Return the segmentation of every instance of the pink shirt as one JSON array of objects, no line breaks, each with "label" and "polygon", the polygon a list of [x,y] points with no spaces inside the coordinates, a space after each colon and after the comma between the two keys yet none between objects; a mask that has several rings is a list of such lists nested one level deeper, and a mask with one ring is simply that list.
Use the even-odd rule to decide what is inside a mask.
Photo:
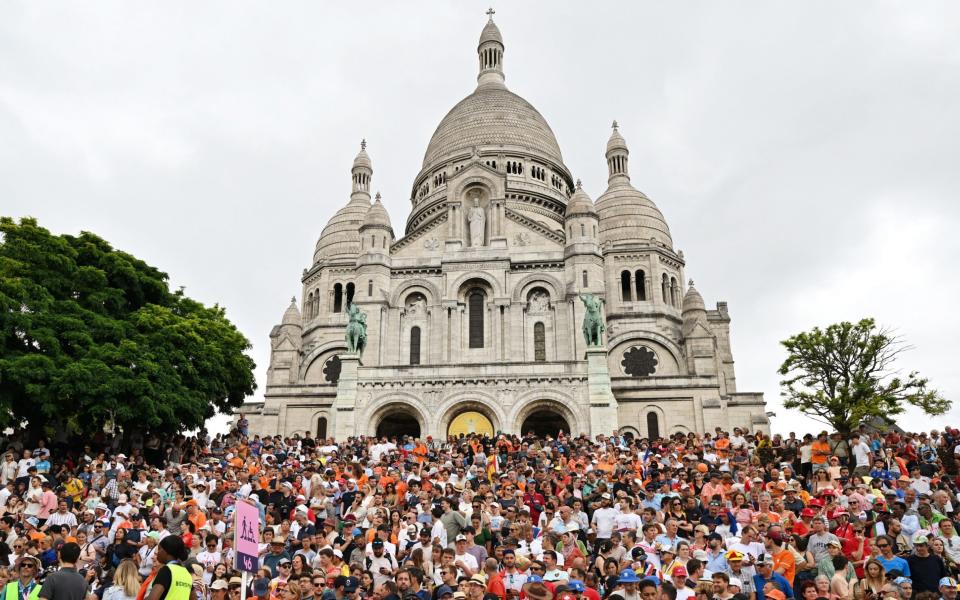
[{"label": "pink shirt", "polygon": [[41,497],[41,508],[37,515],[38,519],[47,519],[51,514],[57,510],[58,504],[58,498],[56,494],[50,490],[46,490]]}]

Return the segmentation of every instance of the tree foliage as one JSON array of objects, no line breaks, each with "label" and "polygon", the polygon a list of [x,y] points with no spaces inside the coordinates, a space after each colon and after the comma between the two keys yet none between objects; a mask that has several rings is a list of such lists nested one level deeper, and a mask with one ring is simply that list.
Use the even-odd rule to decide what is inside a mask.
[{"label": "tree foliage", "polygon": [[227,320],[223,307],[207,307],[168,287],[166,274],[129,254],[112,248],[108,242],[87,231],[78,236],[54,235],[27,217],[17,223],[8,217],[0,220],[0,426],[23,424],[50,430],[69,426],[74,433],[89,434],[111,422],[128,430],[174,432],[198,428],[212,415],[238,407],[255,388],[253,360],[245,354],[250,342]]},{"label": "tree foliage", "polygon": [[929,415],[942,415],[950,409],[951,402],[929,387],[929,382],[913,370],[903,377],[893,364],[908,347],[888,330],[877,327],[873,319],[866,318],[855,324],[848,322],[830,325],[824,331],[817,327],[808,332],[799,333],[782,342],[789,355],[779,369],[779,374],[785,377],[781,382],[784,407],[798,410],[846,434],[863,423],[879,418],[892,425],[895,416],[904,412],[908,404],[918,407]]}]

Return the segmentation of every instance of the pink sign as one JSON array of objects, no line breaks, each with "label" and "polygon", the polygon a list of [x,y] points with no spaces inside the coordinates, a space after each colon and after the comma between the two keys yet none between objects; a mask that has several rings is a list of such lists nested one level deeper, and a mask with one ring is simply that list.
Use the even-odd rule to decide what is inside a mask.
[{"label": "pink sign", "polygon": [[235,567],[240,571],[253,573],[257,571],[260,535],[259,511],[257,507],[244,501],[238,501],[235,505],[234,547],[236,556]]}]

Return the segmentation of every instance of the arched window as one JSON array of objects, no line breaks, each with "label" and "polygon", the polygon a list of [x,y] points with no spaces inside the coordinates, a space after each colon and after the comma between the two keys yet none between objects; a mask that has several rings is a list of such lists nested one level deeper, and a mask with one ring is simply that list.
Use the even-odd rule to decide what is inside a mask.
[{"label": "arched window", "polygon": [[540,362],[546,361],[545,334],[545,325],[541,322],[537,322],[534,326],[534,360]]},{"label": "arched window", "polygon": [[334,297],[333,312],[336,313],[342,312],[343,308],[343,289],[342,284],[338,283],[334,285]]},{"label": "arched window", "polygon": [[420,365],[420,359],[421,329],[417,326],[411,327],[410,336],[410,348],[409,365]]},{"label": "arched window", "polygon": [[678,286],[676,278],[671,278],[671,302],[673,306],[678,307],[679,305],[679,299]]},{"label": "arched window", "polygon": [[645,272],[642,270],[637,270],[635,273],[635,278],[636,296],[637,300],[642,301],[646,301],[645,278]]},{"label": "arched window", "polygon": [[313,302],[313,294],[312,292],[308,294],[307,300],[305,304],[304,309],[305,316],[308,320],[312,318]]},{"label": "arched window", "polygon": [[646,417],[647,423],[647,436],[650,441],[655,440],[660,438],[659,427],[659,423],[657,414],[653,412],[649,412]]},{"label": "arched window", "polygon": [[667,275],[663,273],[661,282],[662,294],[662,299],[664,303],[669,303],[669,283]]},{"label": "arched window", "polygon": [[621,285],[622,299],[624,302],[628,302],[632,300],[631,293],[630,271],[623,271],[621,274]]},{"label": "arched window", "polygon": [[580,232],[582,237],[586,237],[585,224],[581,223],[580,226]]},{"label": "arched window", "polygon": [[589,287],[588,286],[588,271],[583,269],[582,274],[582,286],[585,288]]},{"label": "arched window", "polygon": [[313,317],[315,318],[319,315],[320,297],[320,290],[318,289],[314,291],[313,308]]},{"label": "arched window", "polygon": [[318,419],[317,430],[317,439],[325,439],[327,436],[327,417],[321,417]]},{"label": "arched window", "polygon": [[355,292],[355,288],[354,283],[351,282],[347,284],[345,297],[346,305],[348,306],[353,303],[354,296]]},{"label": "arched window", "polygon": [[373,280],[371,279],[369,280],[368,281],[368,289],[367,293],[368,297],[372,298],[373,294]]},{"label": "arched window", "polygon": [[476,289],[470,292],[468,296],[469,320],[469,348],[484,348],[484,311],[485,295],[482,290]]}]

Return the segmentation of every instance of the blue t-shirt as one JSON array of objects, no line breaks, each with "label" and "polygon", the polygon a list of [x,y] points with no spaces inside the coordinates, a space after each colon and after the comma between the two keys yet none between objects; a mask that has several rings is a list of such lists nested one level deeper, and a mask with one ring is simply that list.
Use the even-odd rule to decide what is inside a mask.
[{"label": "blue t-shirt", "polygon": [[765,600],[763,589],[764,585],[769,581],[773,583],[779,590],[783,592],[786,598],[794,598],[794,593],[792,587],[785,577],[773,571],[771,578],[768,580],[759,575],[754,575],[753,579],[757,600]]},{"label": "blue t-shirt", "polygon": [[882,565],[887,573],[893,570],[899,570],[904,577],[910,577],[911,575],[908,562],[903,558],[895,556],[890,559],[887,559],[882,556],[877,557],[877,559]]}]

